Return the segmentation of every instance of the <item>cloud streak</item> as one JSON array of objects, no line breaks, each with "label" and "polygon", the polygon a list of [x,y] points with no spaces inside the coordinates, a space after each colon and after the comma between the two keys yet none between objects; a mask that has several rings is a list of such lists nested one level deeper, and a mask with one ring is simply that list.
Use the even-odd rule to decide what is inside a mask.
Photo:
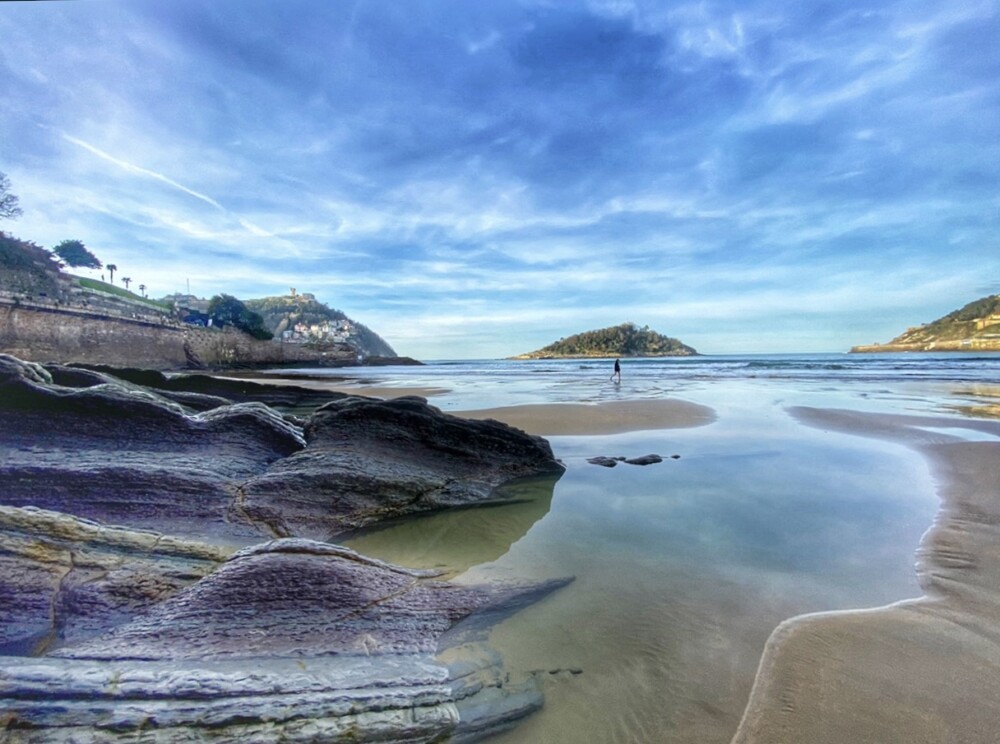
[{"label": "cloud streak", "polygon": [[11,104],[0,110],[0,168],[9,174],[26,214],[14,227],[20,236],[49,246],[73,236],[159,292],[177,291],[193,278],[203,292],[246,296],[308,290],[374,328],[404,353],[418,357],[515,354],[582,330],[632,319],[709,351],[836,350],[889,336],[973,300],[1000,277],[1000,51],[1000,0],[981,0],[948,7],[925,0],[807,6],[764,0],[683,3],[514,0],[479,5],[438,0],[417,4],[242,0],[157,4],[120,0],[114,4],[0,4],[0,91]]}]

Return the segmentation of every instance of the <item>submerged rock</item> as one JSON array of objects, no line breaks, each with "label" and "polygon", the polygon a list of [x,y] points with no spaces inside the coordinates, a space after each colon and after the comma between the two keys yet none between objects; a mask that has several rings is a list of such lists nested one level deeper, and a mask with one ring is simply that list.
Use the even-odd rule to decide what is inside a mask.
[{"label": "submerged rock", "polygon": [[265,474],[247,480],[238,506],[248,517],[268,525],[276,536],[293,535],[322,539],[384,519],[436,509],[489,502],[500,484],[525,476],[564,471],[546,441],[496,421],[475,421],[447,415],[416,396],[386,401],[351,396],[319,408],[305,428],[307,448],[272,465]]},{"label": "submerged rock", "polygon": [[0,702],[10,726],[24,732],[23,741],[75,741],[79,736],[96,741],[127,741],[141,733],[166,742],[185,739],[320,741],[429,741],[452,735],[482,734],[522,716],[541,705],[541,696],[532,679],[511,684],[501,670],[499,657],[478,645],[464,646],[491,624],[562,585],[565,580],[529,585],[464,586],[436,580],[428,574],[382,563],[337,546],[304,540],[280,540],[242,550],[215,572],[132,621],[94,639],[60,649],[44,659],[13,659],[0,670]]}]

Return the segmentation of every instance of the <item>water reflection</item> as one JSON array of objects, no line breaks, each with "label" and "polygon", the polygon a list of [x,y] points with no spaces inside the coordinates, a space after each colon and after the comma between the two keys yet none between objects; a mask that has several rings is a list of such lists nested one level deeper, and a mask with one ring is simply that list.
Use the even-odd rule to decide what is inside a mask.
[{"label": "water reflection", "polygon": [[418,517],[412,517],[352,535],[339,542],[363,554],[408,567],[441,570],[449,578],[480,564],[492,562],[504,555],[539,520],[549,512],[554,488],[562,473],[521,479],[500,487],[494,496],[497,500],[487,505],[441,511]]}]

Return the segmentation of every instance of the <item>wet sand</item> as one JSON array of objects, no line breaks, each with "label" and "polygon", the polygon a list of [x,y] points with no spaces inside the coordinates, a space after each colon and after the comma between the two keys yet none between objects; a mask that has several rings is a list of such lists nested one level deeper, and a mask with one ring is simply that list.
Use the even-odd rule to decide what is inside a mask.
[{"label": "wet sand", "polygon": [[917,575],[926,596],[875,609],[806,615],[783,622],[768,640],[745,713],[733,744],[881,742],[902,744],[991,743],[1000,739],[1000,615],[1000,423],[800,408],[790,411],[800,422],[823,429],[905,443],[921,452],[932,465],[942,505],[934,524],[926,533],[917,552]]},{"label": "wet sand", "polygon": [[707,425],[715,421],[715,412],[709,407],[674,399],[617,401],[595,404],[544,404],[513,406],[458,412],[454,415],[476,419],[495,419],[533,434],[545,436],[568,435],[604,435],[647,430],[685,428]]}]

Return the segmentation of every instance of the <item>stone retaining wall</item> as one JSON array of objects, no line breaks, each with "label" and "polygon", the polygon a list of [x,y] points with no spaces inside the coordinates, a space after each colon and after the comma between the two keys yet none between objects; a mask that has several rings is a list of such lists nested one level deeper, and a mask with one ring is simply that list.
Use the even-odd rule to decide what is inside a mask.
[{"label": "stone retaining wall", "polygon": [[218,330],[201,328],[173,322],[165,316],[114,317],[74,307],[6,302],[0,297],[0,351],[29,361],[46,362],[74,362],[154,369],[215,368],[250,365],[305,363],[349,364],[355,361],[354,350],[345,348],[323,352],[293,344],[258,340],[233,329]]}]

